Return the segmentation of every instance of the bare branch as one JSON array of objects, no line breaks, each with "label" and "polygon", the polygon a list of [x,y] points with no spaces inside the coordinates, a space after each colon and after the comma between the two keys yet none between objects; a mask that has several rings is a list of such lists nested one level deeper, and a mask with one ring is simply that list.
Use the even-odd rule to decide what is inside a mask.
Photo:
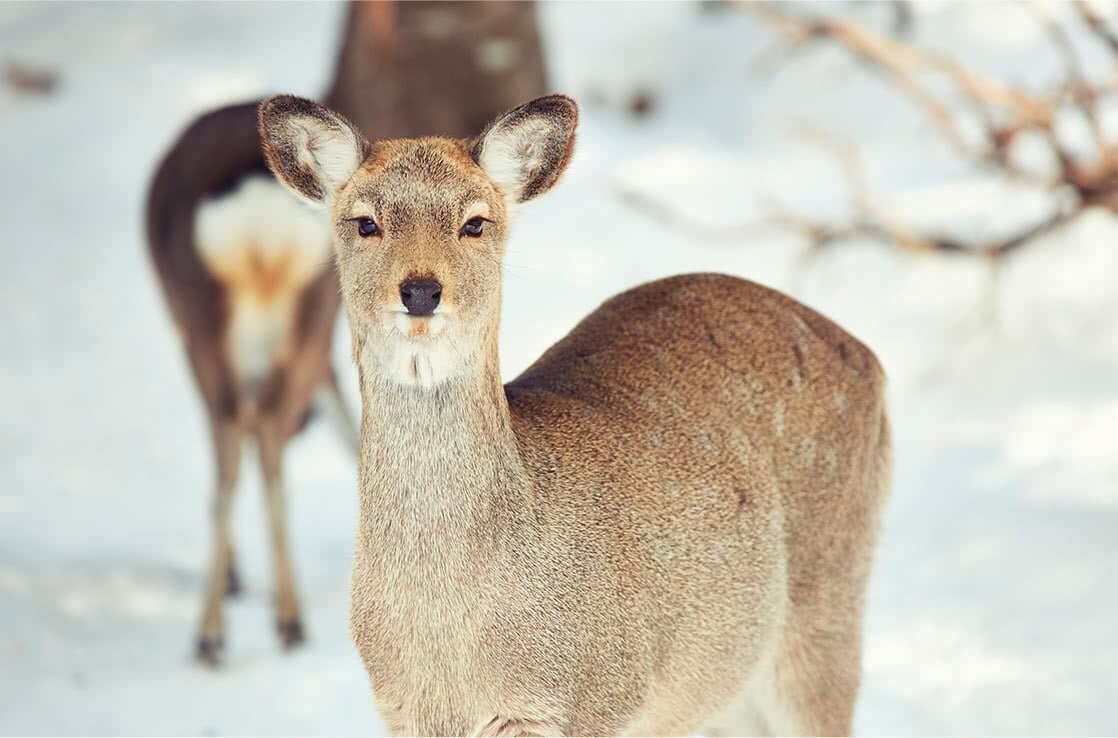
[{"label": "bare branch", "polygon": [[[963,157],[1027,183],[1043,187],[1058,186],[1061,180],[1022,169],[1012,161],[1008,150],[1019,133],[1031,129],[1040,130],[1065,175],[1073,160],[1055,135],[1053,127],[1058,100],[1067,96],[1062,88],[1048,98],[1040,99],[1013,89],[996,80],[977,75],[942,55],[913,48],[873,33],[842,19],[800,17],[785,12],[769,2],[734,2],[736,6],[774,27],[797,48],[812,40],[832,40],[881,73],[923,109],[940,133]],[[985,148],[967,141],[950,106],[930,91],[917,75],[921,70],[930,70],[944,76],[954,84],[984,130]],[[991,113],[990,108],[999,109],[1011,119],[1000,124]]]},{"label": "bare branch", "polygon": [[1099,40],[1109,47],[1114,54],[1118,57],[1118,33],[1108,27],[1103,17],[1085,0],[1075,0],[1075,4],[1080,16],[1086,25]]},{"label": "bare branch", "polygon": [[845,241],[867,239],[894,245],[904,251],[915,253],[937,252],[942,253],[980,255],[997,260],[1018,249],[1029,241],[1066,224],[1083,212],[1082,204],[1076,203],[1059,209],[1047,218],[1001,239],[966,241],[944,235],[921,233],[904,222],[903,218],[891,212],[871,198],[860,157],[852,144],[813,127],[800,126],[801,134],[825,146],[840,162],[846,172],[855,216],[848,221],[828,222],[813,219],[782,205],[770,206],[775,215],[768,223],[798,232],[806,240],[811,251],[816,252],[829,245]]},{"label": "bare branch", "polygon": [[759,222],[739,225],[721,226],[705,223],[676,208],[661,202],[638,190],[622,185],[615,185],[614,192],[623,204],[672,229],[706,241],[736,243],[773,228],[778,216]]},{"label": "bare branch", "polygon": [[1066,29],[1047,12],[1033,5],[1034,12],[1046,30],[1050,39],[1064,63],[1066,82],[1060,87],[1068,92],[1068,96],[1078,109],[1087,123],[1096,146],[1102,147],[1106,146],[1105,137],[1098,116],[1097,106],[1099,94],[1088,82],[1082,64]]},{"label": "bare branch", "polygon": [[[834,244],[856,240],[869,240],[887,244],[906,252],[956,254],[985,258],[995,263],[1044,235],[1069,224],[1089,208],[1102,207],[1118,215],[1118,147],[1108,139],[1099,119],[1099,100],[1118,90],[1118,79],[1097,85],[1090,82],[1067,29],[1050,16],[1038,17],[1063,62],[1064,78],[1056,88],[1043,96],[1027,93],[966,68],[946,56],[900,43],[839,18],[797,16],[772,3],[731,0],[730,4],[762,20],[791,42],[795,52],[814,40],[832,41],[883,75],[904,95],[916,101],[958,153],[966,159],[1009,179],[1042,188],[1061,204],[1050,213],[1001,238],[961,238],[914,229],[903,217],[873,198],[856,147],[809,124],[794,127],[800,137],[824,148],[841,163],[849,189],[851,217],[830,221],[819,219],[770,198],[766,200],[769,216],[749,225],[713,227],[635,192],[620,192],[628,203],[670,226],[706,239],[737,240],[765,231],[792,232],[807,243],[807,255],[815,255]],[[1043,176],[1020,168],[1009,155],[1015,139],[1026,130],[1041,135],[1059,165],[1058,176]],[[974,145],[963,135],[957,111],[930,90],[920,73],[932,72],[947,79],[984,129],[985,146]],[[1077,160],[1055,133],[1056,116],[1070,107],[1084,117],[1096,145],[1093,158]],[[1090,5],[1077,0],[1080,17],[1096,37],[1103,40],[1118,59],[1118,37]]]},{"label": "bare branch", "polygon": [[898,84],[935,112],[936,116],[945,115],[950,122],[950,113],[944,105],[924,90],[915,76],[918,69],[931,69],[950,79],[964,95],[976,101],[1007,109],[1023,120],[1037,127],[1050,126],[1054,111],[1051,105],[993,79],[966,69],[949,58],[939,54],[904,45],[839,18],[801,18],[776,9],[774,3],[734,0],[733,5],[763,20],[794,41],[802,43],[811,39],[828,38],[838,42],[861,58],[891,75]]},{"label": "bare branch", "polygon": [[[841,18],[798,16],[771,2],[733,2],[735,6],[761,19],[798,47],[814,40],[832,41],[886,76],[900,92],[919,103],[943,136],[964,157],[1005,177],[1043,188],[1056,197],[1070,196],[1065,204],[1046,217],[1001,240],[968,242],[934,235],[922,235],[872,200],[852,147],[830,145],[843,162],[853,199],[854,218],[842,224],[824,224],[799,216],[791,219],[783,208],[782,220],[806,235],[815,248],[855,233],[859,237],[886,238],[904,250],[981,254],[996,260],[1078,217],[1086,208],[1103,207],[1118,214],[1118,147],[1108,139],[1099,119],[1099,99],[1116,91],[1116,80],[1094,85],[1090,82],[1067,29],[1048,14],[1038,17],[1064,65],[1064,78],[1055,89],[1041,96],[1019,90],[967,68],[943,55],[896,42]],[[919,73],[932,71],[948,80],[984,127],[986,147],[978,147],[965,140],[954,110],[926,86]],[[1042,137],[1059,165],[1058,177],[1043,176],[1020,168],[1009,155],[1014,140],[1024,131],[1034,131]],[[1070,107],[1083,116],[1094,142],[1094,157],[1079,161],[1059,138],[1054,127],[1057,114]],[[1083,0],[1076,0],[1081,19],[1113,51],[1118,63],[1118,34],[1111,30],[1098,12]]]}]

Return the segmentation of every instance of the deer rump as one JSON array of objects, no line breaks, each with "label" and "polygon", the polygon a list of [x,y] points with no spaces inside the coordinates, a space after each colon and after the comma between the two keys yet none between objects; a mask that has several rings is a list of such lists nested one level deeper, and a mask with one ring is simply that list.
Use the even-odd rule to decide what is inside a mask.
[{"label": "deer rump", "polygon": [[[323,215],[291,195],[274,179],[263,161],[256,124],[257,101],[221,108],[198,118],[179,138],[159,166],[150,190],[147,211],[148,247],[163,290],[207,405],[219,417],[237,417],[274,403],[282,392],[285,371],[314,334],[330,333],[339,303],[329,227]],[[309,414],[305,407],[291,423],[292,434],[304,426]]]}]

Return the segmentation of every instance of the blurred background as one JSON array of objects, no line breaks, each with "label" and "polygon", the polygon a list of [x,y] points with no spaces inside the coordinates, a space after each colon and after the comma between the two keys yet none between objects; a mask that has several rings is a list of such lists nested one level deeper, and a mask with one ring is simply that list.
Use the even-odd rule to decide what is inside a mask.
[{"label": "blurred background", "polygon": [[[1118,207],[1118,16],[1110,3],[974,3],[537,3],[538,26],[551,89],[575,96],[582,108],[578,148],[569,173],[554,193],[520,212],[507,258],[501,352],[510,379],[604,299],[642,281],[697,269],[732,273],[783,290],[837,321],[876,350],[888,374],[896,445],[895,483],[869,595],[864,680],[854,728],[860,734],[1106,734],[1118,729]],[[347,14],[342,3],[0,3],[0,167],[5,181],[0,207],[0,732],[7,734],[356,734],[382,731],[348,629],[348,581],[356,513],[355,462],[328,426],[316,422],[290,444],[286,458],[291,539],[309,641],[291,654],[278,649],[272,628],[268,547],[258,472],[246,464],[234,516],[244,595],[225,606],[229,635],[223,669],[199,667],[191,650],[209,549],[212,466],[205,416],[145,249],[142,202],[157,162],[194,116],[218,106],[280,92],[320,97],[332,78]],[[359,407],[343,317],[333,347],[345,394]]]}]

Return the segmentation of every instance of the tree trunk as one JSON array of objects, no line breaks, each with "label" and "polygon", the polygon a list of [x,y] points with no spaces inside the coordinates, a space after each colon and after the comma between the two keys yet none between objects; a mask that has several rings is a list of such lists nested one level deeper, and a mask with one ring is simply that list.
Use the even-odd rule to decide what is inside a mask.
[{"label": "tree trunk", "polygon": [[465,138],[475,135],[496,115],[548,91],[534,2],[448,2],[380,0],[351,3],[334,79],[325,102],[353,120],[372,139],[440,135]]}]

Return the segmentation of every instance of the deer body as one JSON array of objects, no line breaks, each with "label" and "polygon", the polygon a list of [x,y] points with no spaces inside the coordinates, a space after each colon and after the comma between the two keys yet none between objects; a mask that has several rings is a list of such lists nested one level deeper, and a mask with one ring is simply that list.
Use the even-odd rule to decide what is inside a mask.
[{"label": "deer body", "polygon": [[[292,189],[332,206],[344,304],[350,317],[363,400],[359,522],[352,585],[351,626],[387,726],[396,735],[679,734],[696,730],[827,734],[848,732],[859,678],[862,604],[881,507],[887,494],[890,458],[881,369],[870,351],[825,318],[779,293],[736,278],[710,274],[681,276],[644,285],[609,300],[508,386],[501,386],[497,347],[501,253],[508,207],[550,187],[563,169],[573,139],[574,103],[552,96],[513,110],[472,143],[435,139],[367,144],[338,116],[294,98],[273,98],[260,111],[269,164]],[[420,279],[439,284],[438,308],[416,301],[408,286]]]},{"label": "deer body", "polygon": [[276,624],[285,647],[302,642],[304,635],[287,540],[282,454],[286,442],[304,426],[313,405],[322,403],[338,422],[344,437],[356,448],[356,432],[341,398],[330,356],[333,331],[340,302],[337,278],[333,268],[329,224],[279,185],[265,167],[256,124],[257,102],[224,107],[198,118],[173,145],[157,169],[148,194],[147,225],[149,251],[183,343],[208,416],[216,464],[216,487],[213,504],[214,545],[203,603],[196,653],[205,661],[216,664],[223,658],[223,597],[239,590],[230,525],[232,502],[239,475],[243,439],[256,438],[265,485],[275,570]]}]

